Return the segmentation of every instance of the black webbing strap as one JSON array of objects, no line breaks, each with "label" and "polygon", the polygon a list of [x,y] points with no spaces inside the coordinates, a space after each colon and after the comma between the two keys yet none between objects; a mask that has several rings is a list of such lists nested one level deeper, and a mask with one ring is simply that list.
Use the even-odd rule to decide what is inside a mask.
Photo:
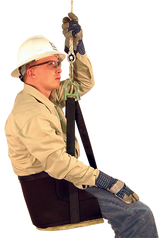
[{"label": "black webbing strap", "polygon": [[[75,156],[75,99],[73,98],[67,98],[66,103],[66,109],[67,127],[67,153],[73,156]],[[71,224],[80,222],[79,205],[78,189],[71,183],[68,183],[69,194],[70,210],[70,220]]]},{"label": "black webbing strap", "polygon": [[73,156],[75,156],[75,99],[73,98],[67,98],[66,105],[66,110],[67,126],[67,153],[68,153]]},{"label": "black webbing strap", "polygon": [[[66,108],[67,128],[67,153],[73,155],[71,156],[75,156],[75,120],[77,124],[77,125],[81,138],[84,147],[90,166],[96,169],[97,167],[95,159],[92,148],[87,130],[82,113],[80,107],[79,103],[73,98],[67,98],[66,103]],[[71,223],[76,223],[80,222],[79,213],[79,205],[78,190],[75,186],[70,183],[69,184],[69,193],[70,209]]]},{"label": "black webbing strap", "polygon": [[86,154],[89,162],[90,166],[96,169],[97,169],[97,167],[95,159],[92,148],[89,137],[85,123],[81,110],[80,106],[78,101],[76,101],[75,116],[75,118],[77,125],[81,138]]}]

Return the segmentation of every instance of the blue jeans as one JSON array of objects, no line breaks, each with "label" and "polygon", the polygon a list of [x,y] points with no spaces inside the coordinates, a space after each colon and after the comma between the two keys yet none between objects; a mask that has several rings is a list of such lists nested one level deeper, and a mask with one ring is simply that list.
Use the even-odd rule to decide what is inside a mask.
[{"label": "blue jeans", "polygon": [[130,204],[126,204],[111,193],[105,190],[99,189],[101,188],[92,187],[86,189],[87,192],[95,196],[98,200],[102,214],[103,218],[108,220],[111,225],[113,230],[114,230],[116,236],[114,237],[119,238],[158,238],[158,235],[153,215],[149,207],[148,207],[140,201],[135,203]]}]

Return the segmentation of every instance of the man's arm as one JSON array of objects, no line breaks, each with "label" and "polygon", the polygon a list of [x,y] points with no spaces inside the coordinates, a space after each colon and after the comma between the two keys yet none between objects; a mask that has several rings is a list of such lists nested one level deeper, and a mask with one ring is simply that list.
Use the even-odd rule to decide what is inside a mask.
[{"label": "man's arm", "polygon": [[[76,56],[77,57],[75,62],[74,63],[74,82],[78,84],[79,90],[81,97],[85,98],[87,96],[93,93],[98,85],[95,66],[94,63],[94,62],[95,61],[88,59],[92,57],[87,55],[88,54],[82,55],[81,56],[78,52]],[[66,106],[65,105],[64,96],[64,87],[68,81],[69,80],[66,80],[61,82],[60,88],[55,91],[53,91],[50,99],[52,102],[56,102],[58,104],[62,107]],[[72,93],[74,89],[72,86],[70,89],[70,93]]]},{"label": "man's arm", "polygon": [[[80,95],[82,96],[88,92],[94,85],[95,84],[94,80],[93,71],[91,63],[86,54],[83,42],[83,36],[81,27],[78,23],[78,19],[77,16],[72,13],[68,14],[70,18],[66,17],[63,19],[63,23],[62,27],[63,29],[63,33],[65,37],[65,52],[68,53],[69,49],[69,39],[72,35],[73,39],[74,52],[76,56],[76,59],[74,63],[73,62],[74,77],[73,81],[78,85]],[[65,106],[64,97],[64,87],[66,83],[67,83],[69,79],[68,80],[62,81],[59,89],[53,92],[50,98],[51,101],[63,107]],[[73,86],[69,89],[69,93],[73,93],[74,91],[74,86]]]}]

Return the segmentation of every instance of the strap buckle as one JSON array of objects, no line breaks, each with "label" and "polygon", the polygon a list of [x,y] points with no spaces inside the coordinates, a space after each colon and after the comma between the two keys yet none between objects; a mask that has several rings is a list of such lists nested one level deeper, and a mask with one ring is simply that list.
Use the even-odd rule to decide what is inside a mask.
[{"label": "strap buckle", "polygon": [[[65,86],[64,88],[64,92],[65,100],[66,101],[68,97],[71,98],[75,98],[75,101],[79,101],[80,99],[80,95],[79,91],[78,86],[76,83],[72,82],[68,82]],[[72,85],[76,88],[75,89],[74,93],[70,93],[67,91],[67,87],[70,85],[71,87]]]}]

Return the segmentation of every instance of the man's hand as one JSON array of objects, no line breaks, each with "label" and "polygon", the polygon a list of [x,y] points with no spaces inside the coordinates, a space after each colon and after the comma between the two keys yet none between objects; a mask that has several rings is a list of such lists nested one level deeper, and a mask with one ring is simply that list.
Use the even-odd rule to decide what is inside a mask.
[{"label": "man's hand", "polygon": [[139,199],[138,195],[125,185],[125,183],[119,180],[113,178],[100,171],[99,175],[96,181],[96,184],[99,188],[104,189],[112,193],[117,197],[126,203],[133,203],[139,201]]},{"label": "man's hand", "polygon": [[63,28],[63,33],[66,39],[65,40],[65,52],[68,53],[69,49],[69,38],[72,37],[73,37],[73,45],[74,53],[76,54],[78,52],[82,55],[86,54],[85,53],[85,51],[82,39],[83,39],[83,35],[81,27],[78,23],[78,17],[73,13],[69,13],[68,16],[70,17],[64,17],[63,19],[62,30]]}]

